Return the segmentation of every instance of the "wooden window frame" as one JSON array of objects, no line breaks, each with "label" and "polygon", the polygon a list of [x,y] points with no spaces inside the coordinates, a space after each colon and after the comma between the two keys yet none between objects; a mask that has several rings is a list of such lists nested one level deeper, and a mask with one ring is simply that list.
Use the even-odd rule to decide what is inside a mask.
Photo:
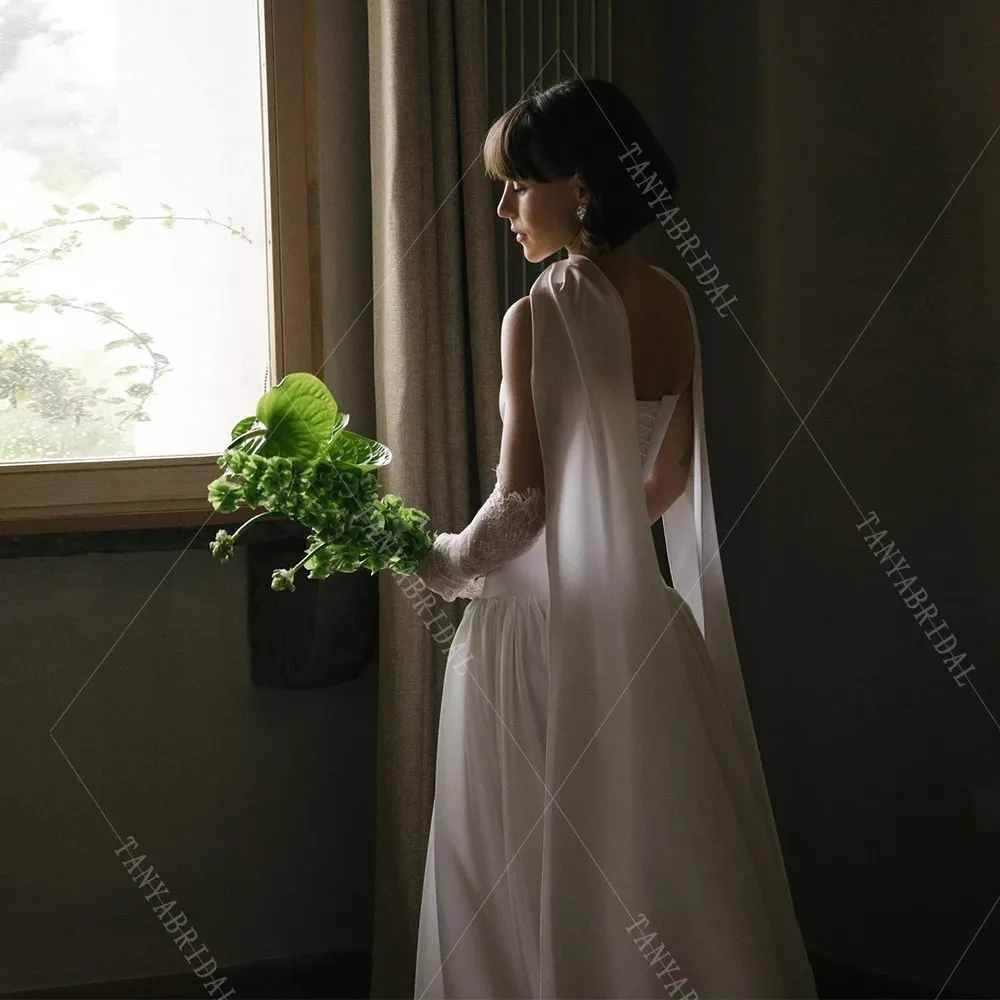
[{"label": "wooden window frame", "polygon": [[[266,218],[269,254],[270,369],[272,386],[291,371],[309,371],[322,376],[323,344],[317,178],[315,34],[315,0],[259,0],[263,38],[268,142],[267,180],[269,191]],[[207,484],[220,474],[216,455],[191,457],[141,458],[0,465],[0,536],[46,533],[241,523],[255,512],[244,507],[229,515],[216,514],[207,499]]]}]

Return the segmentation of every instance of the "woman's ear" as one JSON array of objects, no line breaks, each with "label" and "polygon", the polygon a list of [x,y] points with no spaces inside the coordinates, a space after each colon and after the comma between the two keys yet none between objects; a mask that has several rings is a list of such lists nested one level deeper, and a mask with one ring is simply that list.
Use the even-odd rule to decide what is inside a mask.
[{"label": "woman's ear", "polygon": [[589,200],[590,193],[587,187],[578,174],[574,173],[570,179],[572,182],[572,192],[575,199],[585,198]]}]

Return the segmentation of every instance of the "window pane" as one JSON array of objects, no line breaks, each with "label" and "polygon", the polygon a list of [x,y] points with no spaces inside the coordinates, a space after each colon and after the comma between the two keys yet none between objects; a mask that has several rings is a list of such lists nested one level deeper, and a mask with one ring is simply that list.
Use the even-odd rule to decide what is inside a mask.
[{"label": "window pane", "polygon": [[234,422],[251,413],[263,388],[271,341],[266,218],[266,153],[260,12],[253,0],[0,0],[0,463],[222,453]]}]

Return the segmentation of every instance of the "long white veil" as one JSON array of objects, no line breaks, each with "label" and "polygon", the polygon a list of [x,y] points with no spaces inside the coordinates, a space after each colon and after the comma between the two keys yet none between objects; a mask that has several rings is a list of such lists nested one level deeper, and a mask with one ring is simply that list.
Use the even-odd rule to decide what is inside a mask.
[{"label": "long white veil", "polygon": [[[549,581],[549,690],[544,781],[555,797],[544,814],[539,995],[549,997],[646,997],[665,989],[669,997],[815,996],[815,988],[791,902],[735,646],[718,549],[707,456],[698,336],[694,377],[695,453],[688,489],[663,518],[674,591],[663,585],[649,528],[640,472],[630,345],[623,305],[610,281],[591,259],[575,254],[548,267],[532,285],[533,359],[532,388],[546,481],[546,541]],[[661,425],[653,429],[652,448],[663,434]]]}]

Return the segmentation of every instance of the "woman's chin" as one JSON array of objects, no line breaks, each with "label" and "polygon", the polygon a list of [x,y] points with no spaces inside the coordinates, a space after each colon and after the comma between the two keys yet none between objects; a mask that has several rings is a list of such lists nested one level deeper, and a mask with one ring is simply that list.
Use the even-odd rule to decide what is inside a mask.
[{"label": "woman's chin", "polygon": [[528,244],[527,241],[520,241],[525,259],[531,263],[537,263],[549,256],[551,252],[548,253],[540,252],[538,248]]}]

